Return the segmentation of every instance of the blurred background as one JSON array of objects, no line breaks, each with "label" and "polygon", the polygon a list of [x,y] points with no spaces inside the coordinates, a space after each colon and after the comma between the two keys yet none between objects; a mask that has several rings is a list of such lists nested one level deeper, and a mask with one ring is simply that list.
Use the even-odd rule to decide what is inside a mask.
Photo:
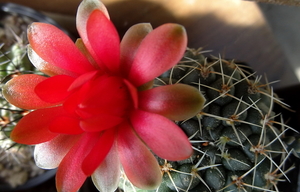
[{"label": "blurred background", "polygon": [[[297,113],[287,114],[294,119],[290,122],[293,127],[299,127],[299,116],[300,103],[298,99],[300,95],[300,88],[299,84],[300,76],[300,7],[250,2],[252,1],[228,0],[141,0],[102,0],[107,8],[111,18],[121,36],[123,36],[126,30],[131,26],[137,23],[144,22],[150,22],[154,28],[164,23],[173,22],[181,24],[185,26],[188,34],[188,46],[192,48],[203,47],[204,50],[211,50],[210,54],[223,57],[229,59],[234,59],[247,63],[260,75],[266,76],[269,82],[280,80],[272,85],[277,93],[287,101]],[[18,3],[32,8],[41,12],[54,20],[67,31],[74,39],[78,37],[76,30],[75,16],[78,5],[82,0],[32,0],[28,1],[20,0],[0,0],[0,3]],[[54,178],[44,184],[33,189],[27,190],[19,190],[19,192],[55,192]],[[91,192],[96,191],[88,180],[80,192]],[[297,172],[293,182],[297,182]]]}]

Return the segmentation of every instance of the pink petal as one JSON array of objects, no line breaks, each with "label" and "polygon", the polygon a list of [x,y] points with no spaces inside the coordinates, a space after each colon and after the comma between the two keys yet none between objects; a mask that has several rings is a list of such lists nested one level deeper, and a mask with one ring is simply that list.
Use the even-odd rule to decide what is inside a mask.
[{"label": "pink petal", "polygon": [[89,71],[94,70],[94,69],[87,59],[80,51],[75,45],[71,39],[62,31],[56,27],[52,25],[44,23],[32,23],[28,28],[28,39],[33,50],[46,62],[63,69],[79,75]]},{"label": "pink petal", "polygon": [[184,120],[190,118],[194,116],[200,112],[205,102],[205,99],[199,91],[194,87],[182,84],[176,84],[172,85],[162,86],[156,88],[140,92],[139,93],[139,105],[140,109],[153,113],[157,113],[166,117],[173,120]]},{"label": "pink petal", "polygon": [[166,71],[179,62],[183,55],[186,49],[187,43],[187,36],[185,30],[181,25],[175,24],[165,24],[151,31],[141,43],[136,53],[128,78],[135,86],[139,86],[144,84],[152,80]]},{"label": "pink petal", "polygon": [[29,59],[34,66],[39,70],[44,73],[50,76],[59,75],[63,75],[76,76],[76,74],[66,70],[58,67],[59,66],[52,65],[44,60],[34,51],[30,45],[28,45],[28,47],[27,51]]},{"label": "pink petal", "polygon": [[[104,13],[104,14],[109,20],[109,16],[106,8],[103,3],[99,0],[84,0],[86,1],[82,1],[79,6],[77,11],[76,20],[77,31],[79,32],[81,38],[84,43],[85,47],[88,50],[89,54],[88,58],[90,55],[94,58],[97,58],[97,56],[91,46],[91,42],[88,40],[87,33],[87,22],[90,15],[94,10],[99,10]],[[94,62],[91,62],[95,67]],[[99,68],[98,64],[96,68]]]},{"label": "pink petal", "polygon": [[64,100],[72,93],[68,91],[68,89],[73,82],[74,82],[75,78],[69,76],[63,75],[57,75],[44,80],[38,84],[37,85],[34,90],[37,95],[43,100],[49,103],[56,103],[60,102]]},{"label": "pink petal", "polygon": [[124,118],[123,118],[116,116],[104,114],[100,114],[87,119],[85,119],[80,121],[80,126],[84,131],[91,132],[97,132],[112,128],[124,121]]},{"label": "pink petal", "polygon": [[6,99],[12,104],[18,107],[25,109],[36,109],[41,108],[48,107],[53,105],[53,103],[46,102],[40,99],[34,91],[34,88],[41,82],[47,79],[47,77],[39,76],[41,75],[29,74],[25,74],[27,75],[23,75],[15,77],[5,84],[2,89],[3,94]]},{"label": "pink petal", "polygon": [[78,190],[82,185],[86,179],[87,177],[81,169],[83,160],[84,160],[87,155],[91,150],[92,149],[99,138],[99,134],[83,134],[81,138],[79,140],[70,150],[63,159],[60,164],[57,171],[56,178],[56,185],[58,192],[77,192]]},{"label": "pink petal", "polygon": [[117,150],[116,145],[113,145],[110,151],[107,155],[106,157],[99,167],[96,169],[92,175],[92,180],[95,186],[99,191],[104,192],[111,192],[115,191],[118,187],[119,183],[119,179],[121,175],[120,167],[121,165],[120,164]]},{"label": "pink petal", "polygon": [[148,189],[148,190],[157,188],[160,183],[162,179],[159,165],[156,159],[150,151],[139,138],[134,132],[130,125],[125,123],[119,127],[119,131],[117,141],[118,151],[120,159],[122,165],[126,175],[133,185],[139,188],[144,189]]},{"label": "pink petal", "polygon": [[65,113],[62,107],[52,107],[54,108],[49,108],[34,110],[36,111],[31,112],[22,118],[15,127],[12,132],[11,135],[12,140],[16,141],[16,142],[29,145],[34,144],[36,144],[46,142],[52,139],[58,135],[57,133],[50,132],[49,130],[49,126],[53,120],[55,118],[65,114]]},{"label": "pink petal", "polygon": [[174,161],[183,160],[188,158],[192,155],[193,151],[192,147],[187,137],[183,131],[174,123],[168,119],[160,115],[147,112],[139,110],[137,110],[132,113],[131,118],[131,122],[136,132],[143,141],[149,146],[152,151],[160,157],[167,160]]},{"label": "pink petal", "polygon": [[93,148],[88,155],[87,155],[82,164],[82,169],[84,173],[88,176],[89,176],[96,170],[106,157],[110,150],[114,142],[115,136],[115,129],[110,129],[106,131],[104,131],[99,140],[98,140]]},{"label": "pink petal", "polygon": [[77,136],[71,135],[72,136],[66,135],[60,135],[47,142],[39,144],[36,145],[34,151],[34,157],[36,165],[40,167],[40,168],[49,169],[53,169],[58,167],[61,161],[68,152],[73,145],[77,142],[81,135],[75,135]]},{"label": "pink petal", "polygon": [[[104,13],[98,10],[94,10],[91,14],[87,22],[87,33],[89,42],[91,42],[91,46],[94,51],[96,57],[94,59],[99,65],[104,65],[107,70],[115,74],[119,74],[120,52],[120,42],[118,34],[115,28],[110,20],[106,17]],[[104,66],[100,66],[101,70]]]},{"label": "pink petal", "polygon": [[134,57],[139,46],[142,41],[146,36],[149,33],[153,30],[151,24],[147,23],[141,23],[133,26],[128,29],[123,38],[120,45],[121,49],[121,69],[122,73],[126,78],[131,69],[132,63],[134,59]]},{"label": "pink petal", "polygon": [[63,134],[71,134],[73,135],[80,134],[84,132],[81,128],[80,125],[80,120],[76,118],[68,116],[65,116],[61,115],[61,116],[54,118],[50,125],[49,124],[49,129],[51,132]]}]

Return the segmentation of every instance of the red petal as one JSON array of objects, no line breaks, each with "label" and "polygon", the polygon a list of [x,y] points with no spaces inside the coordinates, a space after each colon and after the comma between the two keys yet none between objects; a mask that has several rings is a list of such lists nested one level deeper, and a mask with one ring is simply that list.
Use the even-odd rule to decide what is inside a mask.
[{"label": "red petal", "polygon": [[39,75],[31,74],[26,74],[28,75],[24,75],[18,76],[12,79],[3,86],[2,91],[4,96],[9,102],[18,107],[25,109],[32,109],[43,108],[48,107],[53,105],[53,103],[49,103],[44,101],[40,99],[34,91],[34,89],[38,84],[47,79],[48,78]]},{"label": "red petal", "polygon": [[43,81],[36,86],[35,89],[36,94],[43,100],[50,103],[55,103],[60,102],[64,100],[72,93],[68,91],[68,89],[73,82],[74,82],[75,78],[69,76],[63,75],[58,75],[49,78]]},{"label": "red petal", "polygon": [[34,51],[30,45],[28,45],[27,54],[28,52],[28,57],[31,62],[36,68],[49,76],[59,75],[63,75],[76,76],[76,74],[61,68],[57,66],[55,66],[49,63],[44,60]]},{"label": "red petal", "polygon": [[97,0],[86,0],[81,2],[78,8],[76,18],[76,23],[77,29],[79,33],[82,38],[86,38],[87,37],[86,32],[86,24],[89,17],[92,12],[97,9],[104,13],[107,18],[109,19],[109,15],[105,6],[101,1]]},{"label": "red petal", "polygon": [[59,116],[64,114],[65,113],[62,108],[63,107],[55,107],[51,108],[39,109],[29,113],[29,114],[25,116],[21,119],[13,130],[11,134],[11,139],[19,143],[26,144],[28,145],[41,143],[46,142],[52,139],[58,135],[59,134],[55,133],[49,131],[49,127],[54,118],[59,117]]},{"label": "red petal", "polygon": [[63,104],[64,109],[70,113],[71,114],[76,114],[76,110],[78,109],[78,106],[86,96],[87,91],[90,89],[90,85],[91,84],[87,83],[81,86],[79,90],[70,95],[67,99]]},{"label": "red petal", "polygon": [[187,43],[187,38],[185,30],[182,26],[175,24],[165,24],[151,31],[141,43],[136,53],[131,69],[129,73],[129,80],[137,87],[146,83],[152,80],[166,71],[179,62],[183,55],[186,49]]},{"label": "red petal", "polygon": [[91,51],[90,53],[90,49],[89,51],[81,38],[77,38],[75,44],[77,48],[78,46],[78,48],[85,56],[89,61],[93,67],[97,70],[99,70],[100,69],[98,65],[92,56]]},{"label": "red petal", "polygon": [[127,78],[128,75],[131,68],[134,57],[139,46],[142,41],[146,36],[146,35],[152,31],[152,27],[151,24],[145,23],[141,23],[133,26],[128,29],[123,38],[120,45],[121,49],[121,66],[122,75],[123,75]]},{"label": "red petal", "polygon": [[[91,13],[95,10],[99,10],[104,13],[104,14],[109,20],[109,16],[106,8],[102,2],[98,0],[84,0],[86,1],[82,1],[79,6],[78,9],[76,17],[76,26],[81,38],[84,43],[84,49],[86,49],[83,53],[85,53],[87,49],[89,51],[88,58],[90,55],[97,59],[97,56],[91,46],[91,43],[93,43],[89,41],[87,35],[87,22]],[[93,62],[91,62],[93,65],[95,67],[95,63]],[[97,66],[96,68],[99,68],[98,64],[96,64]],[[82,52],[83,49],[80,48]]]},{"label": "red petal", "polygon": [[75,79],[75,80],[71,85],[68,90],[69,91],[71,91],[80,87],[85,83],[92,79],[98,72],[99,71],[93,71],[86,73],[82,75]]},{"label": "red petal", "polygon": [[125,123],[119,127],[119,131],[118,136],[117,143],[120,160],[126,175],[133,185],[139,188],[144,189],[148,189],[148,190],[157,188],[161,181],[161,174],[159,165],[156,159],[153,155],[149,150],[133,131],[129,124]]},{"label": "red petal", "polygon": [[[118,96],[120,94],[122,95],[119,97],[123,97],[122,91],[124,86],[122,81],[118,77],[112,76],[99,76],[99,77],[92,81],[88,82],[90,88],[86,94],[85,99],[80,106],[84,107],[95,106],[100,107],[104,105],[102,104],[108,103],[112,103],[108,101],[111,101],[115,100],[115,99],[114,95]],[[94,88],[97,87],[97,89]],[[121,87],[120,89],[118,88]]]},{"label": "red petal", "polygon": [[78,142],[74,145],[63,159],[58,168],[56,176],[56,185],[58,192],[77,192],[78,190],[82,185],[86,179],[87,176],[86,176],[82,170],[82,163],[85,158],[90,151],[92,149],[99,138],[99,134],[83,134],[83,135]]},{"label": "red petal", "polygon": [[173,120],[184,120],[190,118],[194,116],[200,112],[205,102],[205,99],[199,91],[194,87],[182,84],[176,84],[172,85],[162,86],[156,88],[140,92],[139,93],[139,105],[140,109],[153,113],[157,113],[166,117]]},{"label": "red petal", "polygon": [[121,167],[115,142],[110,151],[107,155],[103,162],[101,164],[94,172],[92,175],[92,180],[95,186],[99,191],[104,192],[110,192],[115,191],[118,187],[121,174],[120,167]]},{"label": "red petal", "polygon": [[73,118],[75,117],[63,116],[58,116],[60,117],[56,117],[51,123],[49,127],[49,130],[55,133],[66,134],[80,134],[84,132],[81,128],[79,119]]},{"label": "red petal", "polygon": [[116,116],[108,115],[104,114],[100,114],[96,116],[94,116],[91,118],[85,119],[80,122],[80,126],[84,131],[91,132],[97,132],[112,128],[124,121],[124,118],[123,118]]},{"label": "red petal", "polygon": [[90,176],[97,168],[103,161],[109,152],[114,142],[115,136],[115,129],[109,129],[102,134],[100,138],[97,142],[94,147],[84,160],[82,164],[82,169],[84,173],[88,176]]},{"label": "red petal", "polygon": [[[81,112],[87,112],[88,114],[95,115],[106,113],[109,115],[120,116],[124,115],[124,111],[133,104],[132,103],[127,87],[122,79],[114,76],[100,76],[100,77],[90,82],[90,88],[85,94],[84,100],[79,104]],[[81,116],[84,118],[91,118],[87,117]]]},{"label": "red petal", "polygon": [[137,110],[132,113],[131,122],[135,130],[141,139],[150,147],[152,151],[160,157],[167,160],[174,161],[183,160],[188,158],[192,155],[193,151],[192,147],[187,137],[183,131],[174,123],[168,119],[160,115],[155,114],[139,110]]},{"label": "red petal", "polygon": [[40,167],[40,168],[49,169],[53,169],[58,167],[61,161],[68,152],[73,145],[77,142],[81,135],[75,135],[77,136],[71,135],[60,135],[47,142],[39,144],[36,145],[34,151],[34,157],[36,165]]},{"label": "red petal", "polygon": [[34,23],[29,26],[28,31],[28,39],[33,50],[44,60],[49,63],[62,69],[70,71],[79,75],[94,69],[90,63],[75,45],[71,39],[62,31],[56,27],[52,25],[44,23]]},{"label": "red petal", "polygon": [[[99,64],[105,65],[106,69],[115,74],[119,74],[120,52],[120,42],[118,34],[115,28],[110,20],[106,17],[104,13],[98,10],[94,10],[91,14],[87,22],[87,31],[88,39],[96,55],[95,61]],[[100,68],[104,68],[101,65]]]}]

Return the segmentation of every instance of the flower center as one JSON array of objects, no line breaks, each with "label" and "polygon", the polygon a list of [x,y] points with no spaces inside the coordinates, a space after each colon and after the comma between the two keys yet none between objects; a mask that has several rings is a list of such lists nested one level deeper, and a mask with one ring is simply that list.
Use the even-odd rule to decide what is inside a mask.
[{"label": "flower center", "polygon": [[97,75],[92,78],[83,84],[73,95],[73,99],[70,100],[75,102],[75,114],[79,117],[80,121],[80,126],[84,131],[91,132],[97,132],[114,127],[123,122],[126,117],[130,112],[133,108],[133,102],[131,97],[130,92],[126,84],[122,78],[116,76],[102,75]]}]

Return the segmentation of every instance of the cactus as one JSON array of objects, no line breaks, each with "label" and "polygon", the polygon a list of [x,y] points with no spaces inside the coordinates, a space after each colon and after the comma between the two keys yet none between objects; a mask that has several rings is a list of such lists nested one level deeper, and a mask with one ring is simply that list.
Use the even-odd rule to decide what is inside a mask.
[{"label": "cactus", "polygon": [[[285,134],[287,130],[297,131],[285,124],[280,114],[276,114],[273,110],[274,104],[278,104],[285,108],[289,108],[274,94],[269,82],[261,84],[261,77],[256,77],[247,65],[237,63],[233,60],[227,60],[211,56],[206,58],[199,49],[188,49],[180,63],[158,78],[155,83],[156,86],[167,84],[182,83],[192,85],[205,95],[206,101],[204,109],[194,117],[177,123],[188,136],[195,152],[190,158],[183,161],[171,162],[157,157],[162,172],[163,182],[156,192],[171,192],[175,191],[206,192],[228,191],[232,192],[245,191],[278,191],[277,182],[285,180],[290,181],[286,175],[295,165],[287,168],[285,164],[290,155],[294,152],[293,147],[299,146],[298,142],[292,142],[293,148],[286,140]],[[147,191],[134,188],[126,178],[124,174],[119,186],[125,191],[133,191],[144,192]]]},{"label": "cactus", "polygon": [[[1,39],[5,38],[9,38],[13,35],[13,39],[6,39],[4,44],[3,41],[0,46],[0,78],[1,82],[0,87],[2,90],[2,86],[9,80],[15,76],[26,73],[33,73],[35,69],[30,62],[27,55],[27,45],[28,43],[24,33],[20,32],[18,33],[14,31],[9,25],[7,28],[1,29],[1,33],[6,34],[1,36]],[[1,115],[1,119],[0,123],[1,127],[1,130],[7,137],[19,119],[25,115],[27,111],[16,107],[5,100],[2,94],[0,98]],[[10,31],[10,36],[3,32],[5,31]],[[13,18],[10,20],[15,20],[15,16],[7,17],[6,18]]]},{"label": "cactus", "polygon": [[[10,133],[21,118],[28,113],[28,110],[18,108],[6,101],[2,95],[0,97],[0,185],[8,185],[13,188],[23,184],[30,179],[45,172],[45,170],[38,168],[35,164],[33,158],[33,147],[19,144],[16,143],[9,138]],[[23,29],[17,29],[22,26],[25,30],[29,21],[23,21],[16,15],[12,15],[10,16],[6,16],[3,26],[6,28],[0,28],[0,39],[2,44],[0,46],[0,77],[1,81],[0,88],[10,79],[21,74],[30,73],[38,73],[32,65],[27,56],[27,44],[28,44],[26,36],[23,32]],[[15,21],[13,22],[7,22],[9,21]]]}]

